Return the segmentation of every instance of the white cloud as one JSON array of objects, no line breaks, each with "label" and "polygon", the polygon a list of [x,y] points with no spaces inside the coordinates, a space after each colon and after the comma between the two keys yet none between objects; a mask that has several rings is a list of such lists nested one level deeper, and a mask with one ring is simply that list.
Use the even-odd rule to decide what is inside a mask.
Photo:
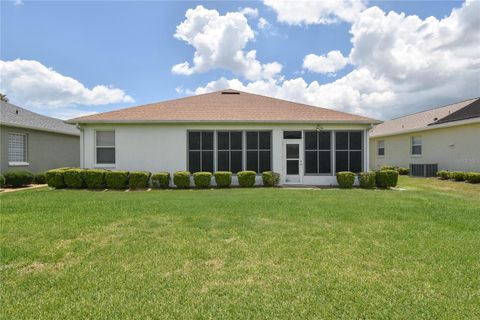
[{"label": "white cloud", "polygon": [[312,72],[321,73],[334,73],[339,70],[340,70],[346,66],[348,62],[348,58],[344,57],[340,51],[334,50],[336,51],[331,51],[326,55],[319,56],[314,54],[308,54],[304,59],[302,67]]},{"label": "white cloud", "polygon": [[252,50],[247,52],[243,51],[247,43],[255,38],[255,34],[248,24],[247,19],[243,13],[239,12],[229,12],[222,16],[217,10],[210,10],[206,9],[202,6],[197,6],[196,8],[187,10],[186,15],[186,20],[178,25],[174,37],[184,41],[193,46],[196,50],[194,54],[193,63],[185,62],[177,64],[172,67],[172,72],[177,74],[188,75],[204,72],[219,68],[230,70],[250,80],[273,77],[272,70],[281,71],[281,65],[277,62],[263,64],[256,59],[256,51]]},{"label": "white cloud", "polygon": [[261,17],[260,17],[257,24],[257,27],[262,30],[267,29],[268,29],[272,26],[270,24],[265,18]]},{"label": "white cloud", "polygon": [[4,61],[0,60],[0,91],[6,94],[12,103],[18,104],[21,106],[33,107],[43,109],[52,109],[75,105],[103,105],[112,103],[127,102],[134,102],[133,98],[120,89],[109,86],[102,85],[98,85],[90,89],[86,87],[79,81],[67,76],[61,74],[35,60],[24,60],[19,59],[11,61]]},{"label": "white cloud", "polygon": [[96,114],[99,112],[93,111],[87,111],[68,108],[64,109],[58,109],[50,110],[46,112],[41,112],[46,115],[60,119],[65,120],[71,119],[79,117]]},{"label": "white cloud", "polygon": [[272,8],[277,14],[277,21],[293,25],[324,24],[328,24],[335,23],[340,21],[353,22],[362,10],[365,9],[365,0],[310,0],[286,1],[270,0],[264,0],[264,4]]},{"label": "white cloud", "polygon": [[258,15],[258,10],[257,8],[245,7],[239,12],[248,17],[256,18]]}]

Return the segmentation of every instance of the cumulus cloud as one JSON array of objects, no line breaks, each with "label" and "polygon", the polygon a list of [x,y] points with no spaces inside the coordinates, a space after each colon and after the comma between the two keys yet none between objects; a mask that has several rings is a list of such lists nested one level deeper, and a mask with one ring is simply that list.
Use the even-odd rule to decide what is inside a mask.
[{"label": "cumulus cloud", "polygon": [[336,51],[331,51],[326,55],[319,56],[314,54],[308,54],[304,59],[303,64],[303,68],[316,73],[334,73],[339,70],[343,69],[348,63],[348,58],[344,57],[340,51],[334,50]]},{"label": "cumulus cloud", "polygon": [[313,0],[285,1],[271,0],[264,0],[264,4],[272,9],[276,12],[278,21],[292,25],[325,24],[329,24],[336,23],[340,21],[353,22],[365,7],[365,0],[321,0],[323,1]]},{"label": "cumulus cloud", "polygon": [[[240,12],[229,12],[221,16],[217,10],[209,10],[200,5],[195,8],[187,10],[185,20],[177,26],[174,37],[187,43],[195,48],[195,51],[192,64],[188,61],[177,64],[172,67],[172,72],[176,74],[189,75],[196,73],[200,73],[219,68],[229,70],[244,77],[249,80],[255,80],[272,77],[281,71],[282,67],[278,62],[263,64],[256,59],[256,51],[252,50],[247,52],[243,50],[248,42],[254,40],[255,36],[253,31],[250,27],[244,13]],[[276,74],[271,72],[276,70]]]},{"label": "cumulus cloud", "polygon": [[258,9],[249,7],[245,7],[239,12],[242,13],[244,15],[248,17],[256,18],[258,15]]},{"label": "cumulus cloud", "polygon": [[257,27],[262,30],[267,29],[271,27],[270,23],[264,18],[262,17],[260,17],[257,24]]},{"label": "cumulus cloud", "polygon": [[70,77],[63,75],[35,60],[24,60],[18,59],[11,61],[4,61],[0,60],[0,91],[6,94],[11,102],[23,106],[48,109],[60,108],[75,105],[104,105],[112,103],[127,102],[125,103],[134,102],[133,98],[126,94],[123,90],[109,86],[102,85],[98,85],[90,89],[86,87],[79,81]]}]

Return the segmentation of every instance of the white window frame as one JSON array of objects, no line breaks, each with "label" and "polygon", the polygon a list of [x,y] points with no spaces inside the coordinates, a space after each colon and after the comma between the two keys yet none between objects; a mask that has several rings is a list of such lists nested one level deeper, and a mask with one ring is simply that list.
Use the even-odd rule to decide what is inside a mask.
[{"label": "white window frame", "polygon": [[[423,143],[422,136],[411,136],[410,142],[410,153],[412,157],[421,157],[423,153]],[[418,154],[414,154],[413,151],[413,147],[415,147],[416,146],[420,146],[420,153]],[[414,139],[416,139],[416,138],[420,140],[420,143],[414,144]]]},{"label": "white window frame", "polygon": [[[28,134],[24,133],[12,132],[8,132],[8,144],[7,148],[8,164],[10,166],[27,166],[29,165],[28,158]],[[10,160],[10,137],[12,136],[20,136],[24,137],[24,147],[23,145],[25,158],[21,161],[14,161]]]},{"label": "white window frame", "polygon": [[[378,140],[377,143],[377,156],[380,157],[385,157],[385,140]],[[380,154],[380,150],[383,149],[383,154]],[[384,146],[380,146],[381,142],[383,145]]]},{"label": "white window frame", "polygon": [[[116,131],[114,130],[105,129],[101,129],[99,130],[95,130],[94,139],[94,143],[95,147],[94,151],[95,163],[95,167],[104,168],[115,168],[117,159],[116,146],[116,140],[117,142],[116,135]],[[98,163],[97,160],[97,149],[99,148],[114,148],[115,156],[115,162],[113,163]],[[97,146],[97,133],[99,132],[113,132],[114,134],[115,140],[115,144],[112,146]]]}]

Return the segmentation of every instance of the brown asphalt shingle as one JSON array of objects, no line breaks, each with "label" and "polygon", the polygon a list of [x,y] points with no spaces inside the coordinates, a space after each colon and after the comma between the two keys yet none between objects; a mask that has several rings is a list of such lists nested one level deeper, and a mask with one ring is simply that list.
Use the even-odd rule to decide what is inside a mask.
[{"label": "brown asphalt shingle", "polygon": [[231,90],[224,90],[211,93],[199,95],[173,100],[134,107],[76,118],[68,121],[72,123],[130,122],[346,122],[379,123],[379,121],[369,118],[337,111],[288,101],[249,93]]}]

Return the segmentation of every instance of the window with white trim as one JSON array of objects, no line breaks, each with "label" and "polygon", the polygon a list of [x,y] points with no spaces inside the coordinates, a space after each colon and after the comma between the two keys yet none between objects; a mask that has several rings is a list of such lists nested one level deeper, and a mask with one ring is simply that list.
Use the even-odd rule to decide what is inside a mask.
[{"label": "window with white trim", "polygon": [[214,172],[214,131],[188,131],[188,169],[191,173],[204,171],[209,172]]},{"label": "window with white trim", "polygon": [[260,173],[271,170],[271,131],[246,131],[246,166],[247,170],[256,171],[254,172]]},{"label": "window with white trim", "polygon": [[384,140],[379,140],[377,143],[377,155],[380,156],[384,156],[385,154],[385,144]]},{"label": "window with white trim", "polygon": [[414,155],[422,155],[422,138],[419,136],[415,136],[411,138],[411,154]]},{"label": "window with white trim", "polygon": [[99,164],[111,164],[109,165],[115,164],[116,160],[115,155],[115,131],[111,130],[112,131],[96,131],[96,163]]},{"label": "window with white trim", "polygon": [[305,137],[304,145],[305,147],[305,174],[327,174],[331,173],[332,159],[332,154],[331,150],[332,148],[331,141],[332,135],[331,131],[305,131],[304,137]]},{"label": "window with white trim", "polygon": [[235,174],[238,172],[243,170],[243,151],[242,153],[243,146],[242,131],[217,131],[217,171],[229,171]]},{"label": "window with white trim", "polygon": [[335,132],[335,168],[336,172],[345,171],[349,171],[357,173],[362,171],[363,163],[362,159],[363,151],[363,133],[360,131],[346,131],[344,132]]},{"label": "window with white trim", "polygon": [[15,133],[8,133],[8,161],[12,163],[27,163],[27,134]]}]

